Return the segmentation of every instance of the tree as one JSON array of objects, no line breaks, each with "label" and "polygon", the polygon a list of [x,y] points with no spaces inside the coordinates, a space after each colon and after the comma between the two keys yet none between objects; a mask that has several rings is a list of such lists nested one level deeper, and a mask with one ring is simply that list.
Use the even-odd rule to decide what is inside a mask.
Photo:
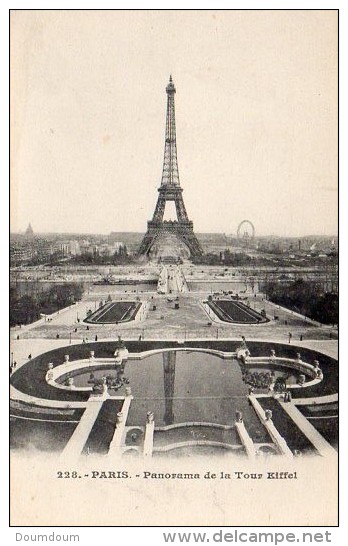
[{"label": "tree", "polygon": [[287,283],[281,283],[274,281],[265,282],[261,289],[266,293],[268,298],[275,303],[283,306],[323,323],[330,324],[338,324],[338,294],[324,293],[321,284],[302,279],[298,279]]}]

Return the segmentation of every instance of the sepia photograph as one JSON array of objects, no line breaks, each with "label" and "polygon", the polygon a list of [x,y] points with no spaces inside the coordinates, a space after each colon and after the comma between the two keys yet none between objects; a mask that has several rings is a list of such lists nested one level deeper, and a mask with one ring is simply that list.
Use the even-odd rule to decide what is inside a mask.
[{"label": "sepia photograph", "polygon": [[10,526],[338,526],[338,9],[145,10],[12,9],[10,15]]}]

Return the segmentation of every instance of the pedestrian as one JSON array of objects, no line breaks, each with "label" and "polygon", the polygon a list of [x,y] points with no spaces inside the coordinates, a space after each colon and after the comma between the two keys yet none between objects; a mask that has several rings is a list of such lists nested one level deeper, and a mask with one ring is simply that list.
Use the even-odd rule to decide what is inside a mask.
[{"label": "pedestrian", "polygon": [[300,341],[304,340],[303,339],[303,335],[301,333],[300,337]]},{"label": "pedestrian", "polygon": [[288,335],[289,341],[288,340],[289,343],[290,344],[292,336],[292,334],[290,331]]},{"label": "pedestrian", "polygon": [[98,339],[98,335],[95,335],[95,340],[97,343]]},{"label": "pedestrian", "polygon": [[28,359],[31,360],[32,358],[31,352],[28,356]]},{"label": "pedestrian", "polygon": [[16,360],[15,362],[14,360],[13,367],[14,368],[16,368],[17,364]]}]

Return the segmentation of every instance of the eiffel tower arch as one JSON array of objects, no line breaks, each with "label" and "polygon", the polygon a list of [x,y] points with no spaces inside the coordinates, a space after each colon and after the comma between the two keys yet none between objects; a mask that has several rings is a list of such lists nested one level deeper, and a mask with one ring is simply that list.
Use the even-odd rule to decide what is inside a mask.
[{"label": "eiffel tower arch", "polygon": [[[201,256],[203,253],[201,246],[193,230],[193,222],[189,220],[183,199],[183,190],[180,185],[177,156],[175,114],[174,96],[176,91],[171,75],[166,89],[167,101],[165,143],[163,166],[161,184],[158,190],[159,194],[153,217],[147,224],[147,231],[141,243],[138,254],[149,256],[153,251],[155,246],[160,244],[165,239],[172,241],[176,240],[176,252],[180,246],[185,248],[188,257],[194,257]],[[177,220],[164,221],[164,217],[166,202],[174,202],[177,218]]]}]

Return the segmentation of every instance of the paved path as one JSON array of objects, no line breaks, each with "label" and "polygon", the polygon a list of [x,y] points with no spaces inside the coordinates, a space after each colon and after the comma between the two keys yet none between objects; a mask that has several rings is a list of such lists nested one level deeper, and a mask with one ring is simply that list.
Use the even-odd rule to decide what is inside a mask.
[{"label": "paved path", "polygon": [[255,446],[252,440],[252,439],[248,433],[243,422],[235,422],[235,427],[242,444],[244,447],[248,457],[250,460],[254,460],[256,454],[255,450]]},{"label": "paved path", "polygon": [[[289,330],[293,334],[292,342],[296,344],[302,335],[303,340],[322,339],[328,339],[331,329],[317,326],[294,315],[288,311],[278,310],[279,320],[264,324],[249,325],[219,324],[208,328],[208,318],[201,305],[201,300],[207,296],[208,292],[203,293],[189,292],[180,293],[180,309],[174,309],[174,304],[167,301],[167,296],[156,293],[154,285],[154,291],[129,290],[121,292],[120,287],[114,286],[101,287],[95,286],[95,289],[106,288],[105,293],[101,296],[96,290],[85,294],[79,303],[52,316],[52,321],[48,322],[43,319],[26,327],[11,330],[11,337],[15,338],[18,334],[24,338],[55,338],[58,333],[61,338],[81,339],[87,336],[89,341],[93,340],[97,334],[98,338],[114,338],[118,333],[125,337],[134,336],[134,338],[144,333],[146,338],[161,339],[176,338],[176,332],[172,330],[177,327],[186,330],[187,338],[191,339],[208,338],[229,338],[245,335],[247,339],[267,339],[271,337],[282,342],[287,342]],[[152,304],[149,312],[142,323],[134,321],[117,325],[89,325],[89,332],[86,325],[82,322],[89,309],[94,310],[98,307],[101,298],[105,300],[109,293],[114,300],[123,300],[135,299],[138,295],[142,301],[148,302],[157,306],[157,311],[152,311]],[[259,311],[264,308],[271,318],[276,314],[274,306],[258,297],[248,297],[251,307]],[[337,332],[332,329],[332,335],[337,336]]]},{"label": "paved path", "polygon": [[127,396],[124,400],[120,411],[122,414],[122,420],[116,424],[116,426],[113,437],[111,441],[108,453],[109,456],[119,456],[121,452],[121,445],[124,437],[126,424],[130,407],[131,402],[133,398],[132,396]]},{"label": "paved path", "polygon": [[337,452],[335,450],[319,433],[307,419],[296,407],[293,403],[285,403],[280,400],[278,401],[284,410],[307,438],[316,449],[321,456],[333,455],[337,456]]},{"label": "paved path", "polygon": [[285,439],[281,435],[275,426],[271,419],[266,419],[265,412],[263,408],[258,401],[256,396],[250,395],[247,397],[254,408],[260,420],[263,425],[267,430],[273,442],[277,447],[281,454],[288,458],[292,458],[293,454],[287,444]]},{"label": "paved path", "polygon": [[327,395],[309,398],[295,398],[294,402],[296,406],[301,405],[313,405],[326,404],[331,403],[338,402],[338,393],[335,394]]},{"label": "paved path", "polygon": [[63,399],[61,400],[56,400],[41,398],[29,395],[25,393],[18,390],[11,385],[10,386],[10,399],[20,401],[28,404],[32,404],[35,406],[64,409],[85,408],[87,403],[86,401],[67,401]]},{"label": "paved path", "polygon": [[287,313],[291,316],[297,317],[301,319],[305,322],[321,327],[329,327],[321,323],[294,311],[285,307],[275,303],[269,300],[266,300],[268,304],[269,305],[274,308],[278,310],[282,310],[283,312]]},{"label": "paved path", "polygon": [[81,454],[91,431],[94,424],[97,418],[104,401],[102,397],[95,398],[91,396],[80,421],[66,446],[65,447],[60,457],[65,460],[77,459]]}]

